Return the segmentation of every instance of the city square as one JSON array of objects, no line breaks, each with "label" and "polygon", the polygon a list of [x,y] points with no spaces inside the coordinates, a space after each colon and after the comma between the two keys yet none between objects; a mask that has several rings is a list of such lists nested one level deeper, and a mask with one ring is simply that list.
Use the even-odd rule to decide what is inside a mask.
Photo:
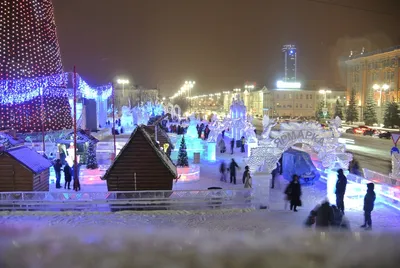
[{"label": "city square", "polygon": [[[397,145],[400,138],[400,49],[396,34],[397,16],[393,12],[400,3],[390,0],[384,5],[372,0],[360,7],[343,1],[310,0],[210,2],[204,1],[121,1],[117,4],[101,0],[37,0],[0,0],[0,267],[244,267],[395,267],[398,262],[397,240],[400,229],[400,151]],[[321,16],[320,24],[310,20],[311,12]],[[387,36],[372,35],[369,29],[379,29]],[[300,36],[299,28],[308,30]]]}]

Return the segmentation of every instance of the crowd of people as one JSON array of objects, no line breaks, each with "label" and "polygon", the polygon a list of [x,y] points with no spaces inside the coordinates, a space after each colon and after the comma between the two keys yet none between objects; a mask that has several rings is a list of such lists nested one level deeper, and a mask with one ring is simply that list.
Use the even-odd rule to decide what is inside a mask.
[{"label": "crowd of people", "polygon": [[[317,205],[310,213],[305,223],[306,226],[310,227],[314,225],[319,228],[323,228],[332,227],[348,229],[349,225],[347,219],[344,217],[345,213],[345,208],[344,197],[346,192],[347,180],[342,169],[337,170],[337,178],[335,194],[336,196],[336,205],[331,205],[328,200],[323,201],[322,204]],[[286,203],[285,204],[285,210],[288,202],[290,203],[290,210],[297,212],[298,207],[302,206],[301,195],[302,195],[301,186],[298,175],[293,175],[292,180],[288,185],[284,191]],[[372,221],[371,214],[373,210],[376,197],[374,190],[374,183],[367,183],[367,191],[364,200],[364,204],[363,208],[364,212],[364,224],[360,227],[369,230],[372,228]],[[279,174],[280,167],[278,162],[277,168],[272,173],[272,184],[271,188],[274,188],[274,181]]]},{"label": "crowd of people", "polygon": [[[228,168],[224,161],[221,162],[219,172],[220,170],[221,178],[220,176],[220,181],[225,182],[227,182],[227,173],[229,173],[230,179],[230,183],[237,184],[236,175],[237,169],[241,170],[240,169],[240,168],[234,159],[232,158]],[[246,166],[242,177],[242,183],[244,184],[244,188],[252,188],[252,178],[250,172],[249,166]]]},{"label": "crowd of people", "polygon": [[199,140],[200,139],[207,140],[209,136],[210,132],[209,126],[204,124],[204,123],[199,124],[201,125],[197,124],[196,127],[198,135]]},{"label": "crowd of people", "polygon": [[[65,173],[64,174],[64,189],[66,189],[70,190],[72,180],[74,180],[73,186],[73,190],[79,191],[80,190],[80,186],[79,179],[74,179],[74,167],[70,167],[70,166],[67,161],[64,164],[64,168],[60,159],[56,159],[58,160],[55,160],[53,165],[56,177],[56,189],[60,189],[62,188],[61,183],[61,172]],[[77,166],[78,172],[79,175],[79,170],[80,166],[80,165]]]}]

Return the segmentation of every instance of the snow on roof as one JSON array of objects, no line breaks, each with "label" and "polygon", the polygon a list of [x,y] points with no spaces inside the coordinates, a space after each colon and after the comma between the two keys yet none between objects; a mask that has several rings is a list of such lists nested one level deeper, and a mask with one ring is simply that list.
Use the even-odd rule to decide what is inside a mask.
[{"label": "snow on roof", "polygon": [[[78,129],[77,132],[77,143],[88,142],[97,143],[100,141],[92,135],[87,133],[83,130],[82,129]],[[74,133],[73,131],[66,133],[62,138],[57,140],[57,143],[68,143],[73,141]]]},{"label": "snow on roof", "polygon": [[27,147],[23,146],[20,147],[12,148],[4,152],[12,157],[34,173],[37,174],[51,167],[52,165],[51,161],[50,161],[35,151]]},{"label": "snow on roof", "polygon": [[163,151],[159,149],[148,133],[145,130],[143,125],[139,126],[137,126],[132,133],[129,140],[120,151],[118,155],[113,162],[101,179],[105,179],[115,163],[116,163],[118,159],[123,153],[127,147],[130,143],[135,134],[139,131],[143,133],[143,135],[147,141],[153,148],[157,155],[163,163],[168,169],[175,178],[179,176],[178,175],[176,167],[170,159]]}]

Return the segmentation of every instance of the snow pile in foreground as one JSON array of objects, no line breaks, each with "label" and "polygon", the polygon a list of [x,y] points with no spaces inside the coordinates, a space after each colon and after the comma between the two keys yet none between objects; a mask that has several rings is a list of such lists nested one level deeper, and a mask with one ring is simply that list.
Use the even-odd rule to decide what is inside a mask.
[{"label": "snow pile in foreground", "polygon": [[106,228],[72,228],[68,226],[60,226],[56,229],[48,228],[33,230],[2,226],[0,230],[0,267],[4,268],[15,267],[67,268],[154,267],[203,267],[207,268],[228,267],[277,267],[281,268],[290,267],[361,267],[365,268],[372,267],[397,267],[400,262],[399,234],[386,234],[378,235],[354,233],[323,233],[305,232],[301,234],[280,234],[275,237],[270,235],[264,236],[239,233],[233,234],[198,231],[145,229],[137,230],[110,226]]}]

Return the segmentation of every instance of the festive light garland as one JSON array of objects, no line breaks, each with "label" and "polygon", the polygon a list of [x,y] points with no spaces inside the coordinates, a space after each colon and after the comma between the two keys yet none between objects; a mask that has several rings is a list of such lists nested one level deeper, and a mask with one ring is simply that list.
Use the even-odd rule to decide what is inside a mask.
[{"label": "festive light garland", "polygon": [[[0,80],[0,104],[17,104],[29,101],[45,93],[50,94],[52,90],[47,90],[48,88],[57,87],[61,87],[65,86],[67,76],[65,73],[46,77],[35,78],[31,79],[7,80]],[[52,95],[58,95],[55,91]]]},{"label": "festive light garland", "polygon": [[84,98],[89,99],[96,99],[99,95],[102,99],[103,100],[107,100],[112,94],[112,85],[110,84],[103,86],[94,88],[88,85],[82,78],[78,76],[78,88]]}]

